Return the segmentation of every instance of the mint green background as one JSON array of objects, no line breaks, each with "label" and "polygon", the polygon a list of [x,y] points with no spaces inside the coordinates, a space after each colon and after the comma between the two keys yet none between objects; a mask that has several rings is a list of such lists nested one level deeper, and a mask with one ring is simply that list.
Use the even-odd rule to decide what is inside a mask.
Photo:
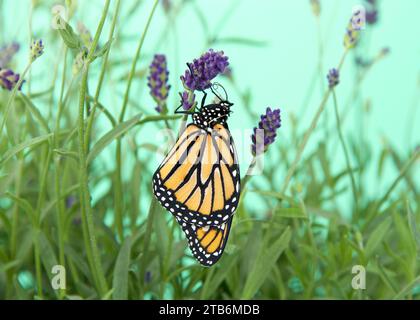
[{"label": "mint green background", "polygon": [[[320,102],[322,92],[321,83],[326,84],[325,75],[328,69],[337,65],[343,51],[343,35],[353,7],[362,2],[349,0],[321,0],[321,37],[324,48],[322,75],[317,77],[314,92],[307,105],[302,105],[312,78],[318,67],[318,36],[316,22],[308,1],[304,0],[240,0],[198,0],[188,2],[184,5],[174,23],[167,29],[168,17],[160,5],[152,22],[138,69],[147,67],[154,52],[167,54],[172,87],[170,97],[170,111],[178,105],[179,75],[185,70],[185,62],[192,60],[208,48],[203,27],[198,17],[197,8],[203,15],[208,25],[208,32],[221,38],[239,37],[263,42],[264,46],[250,46],[238,44],[220,43],[211,46],[215,49],[224,51],[229,57],[236,81],[241,90],[250,90],[252,110],[259,115],[268,106],[282,108],[283,125],[277,144],[290,144],[290,120],[292,116],[296,117],[301,132],[307,127]],[[344,127],[346,137],[357,136],[362,131],[374,148],[374,160],[379,157],[378,151],[383,139],[387,139],[400,151],[407,155],[420,143],[420,115],[419,109],[420,55],[420,2],[416,0],[386,0],[380,1],[380,16],[378,24],[363,31],[363,46],[366,57],[373,57],[384,47],[390,47],[391,54],[374,66],[363,84],[361,100],[351,105],[350,117]],[[118,78],[126,74],[153,1],[147,0],[140,3],[128,20],[119,23],[120,38],[116,41],[111,53],[111,59],[127,60],[108,77],[100,100],[112,110],[119,111],[125,81],[118,82]],[[33,67],[33,92],[45,90],[51,84],[54,64],[56,60],[60,42],[55,31],[50,28],[50,8],[57,2],[47,1],[35,1],[40,4],[33,17],[33,34],[46,42],[45,54]],[[15,70],[23,70],[27,52],[24,44],[29,42],[28,20],[30,1],[20,0],[4,2],[1,26],[2,43],[17,40],[23,45]],[[241,111],[241,103],[237,93],[224,79],[220,80],[228,90],[230,99],[235,104],[230,126],[233,132],[238,129],[251,129],[259,119],[252,120]],[[83,21],[90,30],[94,31],[100,16],[102,0],[78,1],[79,8],[72,24],[79,20]],[[355,71],[352,53],[346,59],[337,93],[341,111],[353,88]],[[144,77],[135,79],[130,97],[150,114],[154,113],[152,101],[148,95]],[[366,182],[369,186],[367,193],[378,194],[393,180],[396,173],[393,167],[387,164],[387,175],[377,184],[375,168],[370,168],[372,180]],[[155,142],[156,132],[151,126],[137,134],[138,141]],[[326,112],[330,126],[334,126],[333,104],[328,104]],[[361,110],[367,100],[371,101],[371,112],[361,117]],[[322,136],[316,135],[310,140],[308,148],[316,148]],[[111,18],[107,20],[101,40],[102,44],[107,35]],[[90,75],[93,86],[99,65],[93,67]],[[343,167],[343,159],[339,156],[329,160],[336,162],[337,167]],[[126,15],[131,6],[123,0],[122,16]],[[101,156],[106,159],[112,155],[114,149],[110,148]],[[157,166],[158,160],[152,157],[150,172]],[[105,131],[109,129],[108,124],[104,122],[97,129]],[[297,146],[290,145],[290,157],[294,156]],[[238,145],[249,138],[235,137]],[[246,157],[241,165],[243,174],[247,164]],[[68,106],[76,111],[75,100]],[[112,167],[112,161],[99,166]],[[139,111],[134,108],[130,108],[130,115]],[[109,187],[109,182],[104,182],[103,190]],[[140,155],[145,158],[151,158],[150,154]],[[268,156],[266,161],[277,162]],[[181,1],[172,1],[176,6]],[[127,179],[131,172],[125,172]],[[102,192],[100,187],[95,194]]]}]

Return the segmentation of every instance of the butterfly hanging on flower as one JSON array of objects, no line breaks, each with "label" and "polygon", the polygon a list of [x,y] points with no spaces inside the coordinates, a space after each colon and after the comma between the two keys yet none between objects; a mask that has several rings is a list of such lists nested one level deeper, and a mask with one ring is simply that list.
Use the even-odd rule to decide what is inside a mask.
[{"label": "butterfly hanging on flower", "polygon": [[[188,65],[189,69],[185,76],[181,78],[188,89],[201,91],[203,95],[200,108],[193,111],[179,109],[185,107],[186,99],[196,98],[190,93],[181,95],[181,104],[175,112],[192,115],[192,123],[188,124],[179,136],[177,141],[153,175],[153,193],[162,206],[174,216],[184,232],[193,255],[203,266],[211,266],[220,259],[228,239],[234,213],[238,205],[240,194],[240,174],[235,145],[229,131],[227,120],[231,113],[232,103],[228,101],[227,93],[220,84],[210,84],[209,74],[213,78],[227,66],[227,58],[221,53],[209,51],[199,59]],[[206,105],[207,89],[209,89],[219,101]],[[220,86],[227,96],[223,99],[216,91]],[[188,105],[192,106],[191,100]]]}]

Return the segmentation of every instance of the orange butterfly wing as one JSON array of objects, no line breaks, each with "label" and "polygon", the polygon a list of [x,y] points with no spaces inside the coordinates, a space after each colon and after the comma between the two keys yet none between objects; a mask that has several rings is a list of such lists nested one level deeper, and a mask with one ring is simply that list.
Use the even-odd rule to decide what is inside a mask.
[{"label": "orange butterfly wing", "polygon": [[171,212],[174,216],[188,223],[200,226],[207,225],[223,225],[233,215],[238,205],[240,193],[240,175],[235,146],[232,138],[227,128],[217,123],[211,132],[202,129],[191,123],[185,129],[153,176],[153,191],[155,196],[164,208]]}]

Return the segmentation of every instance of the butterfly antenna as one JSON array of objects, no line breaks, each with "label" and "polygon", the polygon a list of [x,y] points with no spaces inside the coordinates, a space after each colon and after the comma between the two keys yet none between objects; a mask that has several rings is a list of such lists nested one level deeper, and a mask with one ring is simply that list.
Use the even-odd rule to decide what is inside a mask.
[{"label": "butterfly antenna", "polygon": [[[229,101],[227,92],[223,86],[220,83],[216,82],[214,83],[213,83],[211,87],[211,91],[222,101]],[[215,93],[215,89],[216,90],[216,92],[219,87],[224,91],[226,99],[225,100],[221,99],[219,95]]]}]

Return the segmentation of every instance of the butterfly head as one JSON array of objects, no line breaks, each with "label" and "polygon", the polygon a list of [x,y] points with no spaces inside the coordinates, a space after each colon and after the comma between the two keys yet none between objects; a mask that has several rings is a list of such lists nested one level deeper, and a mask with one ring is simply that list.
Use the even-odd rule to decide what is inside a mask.
[{"label": "butterfly head", "polygon": [[232,103],[228,101],[220,101],[220,102],[204,106],[201,110],[193,115],[193,122],[197,125],[205,129],[212,129],[216,124],[220,124],[226,126],[228,118],[232,112],[231,109]]},{"label": "butterfly head", "polygon": [[[213,83],[210,88],[211,92],[215,95],[216,99],[214,103],[202,106],[199,112],[193,115],[193,122],[197,125],[209,131],[217,124],[220,124],[227,127],[227,120],[232,112],[231,107],[234,103],[229,102],[226,90],[218,83]],[[224,93],[224,98],[218,93],[218,89],[222,89]]]}]

